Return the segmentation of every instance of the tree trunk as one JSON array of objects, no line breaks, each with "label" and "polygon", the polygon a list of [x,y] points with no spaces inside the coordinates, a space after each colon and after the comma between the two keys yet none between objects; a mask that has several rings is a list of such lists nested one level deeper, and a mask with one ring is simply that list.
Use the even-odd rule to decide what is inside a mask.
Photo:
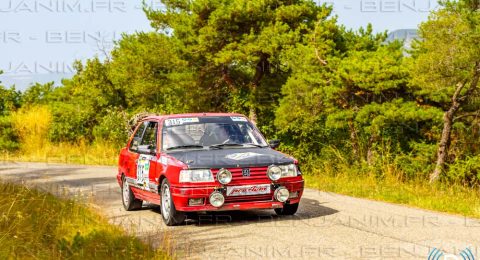
[{"label": "tree trunk", "polygon": [[369,166],[373,165],[373,164],[375,160],[375,154],[374,147],[373,147],[378,138],[377,137],[375,133],[372,133],[372,134],[369,139],[368,143],[367,154],[367,163]]},{"label": "tree trunk", "polygon": [[251,105],[250,107],[249,116],[250,121],[255,125],[257,124],[257,114],[254,106]]},{"label": "tree trunk", "polygon": [[352,144],[352,152],[355,159],[359,159],[359,144],[357,136],[357,131],[355,127],[354,123],[352,119],[351,118],[348,122],[348,125],[350,133],[350,140]]},{"label": "tree trunk", "polygon": [[268,61],[268,57],[270,57],[266,54],[261,54],[260,59],[256,66],[256,71],[250,85],[250,93],[251,97],[250,98],[249,113],[249,117],[253,124],[257,124],[257,121],[256,102],[254,102],[257,94],[257,89],[260,84],[261,81],[265,74],[269,69],[270,65]]},{"label": "tree trunk", "polygon": [[255,125],[257,124],[257,119],[256,106],[256,102],[254,102],[256,97],[257,87],[256,82],[254,82],[251,86],[250,92],[251,91],[250,95],[251,95],[250,99],[249,108],[249,118],[251,122]]},{"label": "tree trunk", "polygon": [[434,171],[430,176],[430,183],[433,183],[439,179],[441,173],[443,172],[445,165],[451,140],[451,134],[455,116],[459,109],[462,104],[462,102],[469,98],[477,87],[480,77],[480,63],[476,63],[475,69],[472,81],[468,89],[464,95],[460,97],[461,92],[465,86],[466,82],[458,84],[454,94],[452,98],[452,104],[448,111],[444,115],[443,120],[444,126],[442,132],[442,134],[437,152],[437,160],[436,165]]},{"label": "tree trunk", "polygon": [[453,118],[455,114],[460,106],[460,103],[457,101],[453,101],[452,105],[448,111],[444,114],[443,118],[443,122],[444,126],[443,127],[442,134],[437,152],[437,160],[434,172],[430,176],[430,183],[434,183],[438,179],[444,168],[445,163],[448,155],[448,151],[450,144],[451,134],[453,122]]}]

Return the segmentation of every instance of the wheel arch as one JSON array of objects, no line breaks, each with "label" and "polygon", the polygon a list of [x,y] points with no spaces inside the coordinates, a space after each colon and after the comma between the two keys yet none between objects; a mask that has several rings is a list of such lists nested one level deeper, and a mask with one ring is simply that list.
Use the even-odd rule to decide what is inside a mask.
[{"label": "wheel arch", "polygon": [[158,194],[161,194],[161,189],[162,183],[164,179],[167,179],[167,177],[163,174],[161,175],[160,176],[158,184]]}]

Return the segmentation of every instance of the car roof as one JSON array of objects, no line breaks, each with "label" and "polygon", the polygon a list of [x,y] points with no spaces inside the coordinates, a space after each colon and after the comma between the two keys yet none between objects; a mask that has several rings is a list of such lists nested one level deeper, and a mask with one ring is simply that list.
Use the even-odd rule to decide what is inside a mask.
[{"label": "car roof", "polygon": [[247,117],[243,115],[236,113],[186,113],[184,114],[180,114],[160,115],[154,115],[143,118],[142,121],[149,120],[158,120],[169,119],[177,118],[198,117],[213,117],[230,116],[234,116]]}]

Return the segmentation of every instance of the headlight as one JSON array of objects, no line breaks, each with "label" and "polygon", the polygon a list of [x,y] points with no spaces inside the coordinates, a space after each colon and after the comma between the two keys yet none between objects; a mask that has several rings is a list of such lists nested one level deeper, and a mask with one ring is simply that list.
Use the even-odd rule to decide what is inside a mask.
[{"label": "headlight", "polygon": [[294,164],[291,164],[287,165],[281,165],[277,167],[280,167],[282,173],[282,177],[294,177],[298,176],[298,170],[296,165]]},{"label": "headlight", "polygon": [[275,181],[279,180],[282,176],[281,177],[282,172],[281,168],[277,166],[273,165],[268,168],[267,173],[268,177],[273,181]]},{"label": "headlight", "polygon": [[213,176],[210,170],[205,169],[203,170],[181,170],[180,173],[179,178],[179,182],[214,182]]},{"label": "headlight", "polygon": [[276,181],[284,177],[293,177],[298,176],[298,170],[296,165],[295,164],[291,164],[289,165],[273,165],[268,168],[267,173],[268,176],[272,181]]},{"label": "headlight", "polygon": [[232,173],[226,169],[223,168],[219,170],[217,174],[217,179],[220,183],[225,185],[231,182],[232,178]]}]

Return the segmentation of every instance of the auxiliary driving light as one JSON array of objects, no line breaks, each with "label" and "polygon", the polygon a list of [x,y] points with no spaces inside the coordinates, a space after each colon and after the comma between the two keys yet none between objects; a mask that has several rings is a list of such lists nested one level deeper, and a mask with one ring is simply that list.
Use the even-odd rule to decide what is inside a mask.
[{"label": "auxiliary driving light", "polygon": [[217,179],[221,184],[225,185],[231,182],[232,180],[232,173],[228,170],[223,168],[219,170],[217,174]]},{"label": "auxiliary driving light", "polygon": [[289,192],[287,188],[283,187],[280,187],[275,190],[274,195],[275,199],[280,202],[286,202],[289,198]]},{"label": "auxiliary driving light", "polygon": [[224,204],[225,200],[225,198],[220,192],[216,191],[212,193],[209,198],[210,204],[215,207],[220,207]]},{"label": "auxiliary driving light", "polygon": [[282,175],[282,171],[280,167],[274,165],[270,165],[267,171],[268,178],[269,177],[272,181],[276,181],[280,179]]}]

